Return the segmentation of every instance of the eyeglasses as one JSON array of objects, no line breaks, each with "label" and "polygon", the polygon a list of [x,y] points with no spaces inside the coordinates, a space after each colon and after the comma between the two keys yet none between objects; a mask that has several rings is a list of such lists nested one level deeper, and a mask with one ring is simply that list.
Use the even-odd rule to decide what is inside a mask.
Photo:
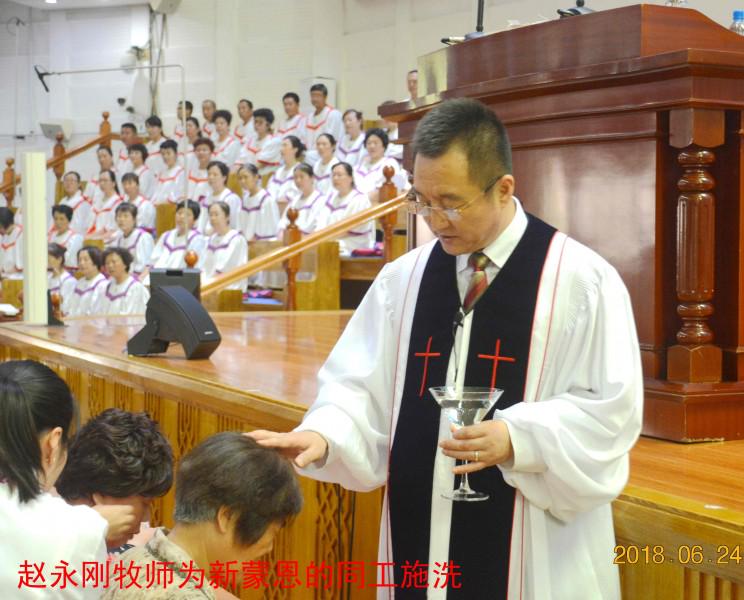
[{"label": "eyeglasses", "polygon": [[407,211],[411,214],[419,215],[425,218],[430,217],[435,213],[449,221],[459,221],[462,217],[462,213],[471,205],[490,191],[493,187],[506,174],[502,174],[489,182],[480,194],[456,207],[446,208],[433,206],[422,201],[416,191],[412,189],[407,201]]}]

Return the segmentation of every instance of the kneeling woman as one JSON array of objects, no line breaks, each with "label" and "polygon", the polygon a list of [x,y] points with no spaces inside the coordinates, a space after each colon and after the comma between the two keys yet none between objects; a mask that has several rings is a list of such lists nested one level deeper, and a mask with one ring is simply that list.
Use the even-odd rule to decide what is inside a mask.
[{"label": "kneeling woman", "polygon": [[[218,201],[209,206],[209,222],[214,232],[209,238],[203,265],[203,277],[205,282],[247,263],[248,257],[248,248],[246,239],[239,231],[230,228],[230,208],[226,202]],[[242,280],[227,287],[226,289],[245,289],[246,283]]]},{"label": "kneeling woman", "polygon": [[93,309],[99,301],[105,290],[107,279],[101,272],[103,261],[101,250],[94,246],[85,246],[79,250],[77,255],[78,271],[82,276],[77,283],[67,307],[67,316],[73,317],[80,316],[85,316],[93,314]]},{"label": "kneeling woman", "polygon": [[93,314],[102,315],[119,315],[144,314],[149,297],[149,293],[146,287],[132,276],[129,271],[133,261],[133,255],[125,248],[113,247],[106,250],[103,255],[104,263],[110,278],[101,297],[93,310]]}]

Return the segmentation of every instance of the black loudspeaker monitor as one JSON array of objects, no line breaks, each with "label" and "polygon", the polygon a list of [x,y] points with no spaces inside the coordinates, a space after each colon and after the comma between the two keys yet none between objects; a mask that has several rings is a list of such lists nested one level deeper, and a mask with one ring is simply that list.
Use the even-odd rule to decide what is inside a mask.
[{"label": "black loudspeaker monitor", "polygon": [[193,294],[196,299],[200,301],[200,279],[201,273],[200,269],[174,269],[158,268],[156,269],[151,269],[149,273],[151,291],[158,287],[169,285],[178,285],[183,287]]},{"label": "black loudspeaker monitor", "polygon": [[221,342],[221,337],[215,324],[205,309],[185,287],[167,285],[153,288],[146,310],[146,326],[130,339],[127,344],[127,351],[129,355],[142,356],[165,352],[171,342],[181,343],[187,359],[208,358],[217,348]]}]

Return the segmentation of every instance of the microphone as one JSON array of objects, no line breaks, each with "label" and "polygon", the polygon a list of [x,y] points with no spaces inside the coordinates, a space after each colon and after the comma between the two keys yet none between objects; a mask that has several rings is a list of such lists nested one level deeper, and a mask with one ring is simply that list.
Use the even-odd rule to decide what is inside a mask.
[{"label": "microphone", "polygon": [[442,43],[446,45],[452,45],[466,41],[466,37],[464,36],[449,36],[451,37],[446,37],[441,39],[441,43]]},{"label": "microphone", "polygon": [[34,69],[38,77],[46,92],[49,93],[49,89],[44,78],[49,74],[46,72],[41,72],[38,65],[34,65]]}]

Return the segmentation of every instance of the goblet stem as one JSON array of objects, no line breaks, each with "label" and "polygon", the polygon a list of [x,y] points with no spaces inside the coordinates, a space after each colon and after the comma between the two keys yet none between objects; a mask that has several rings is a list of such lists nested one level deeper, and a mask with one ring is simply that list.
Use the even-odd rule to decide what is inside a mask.
[{"label": "goblet stem", "polygon": [[[466,471],[462,476],[460,485],[459,487],[459,491],[464,492],[469,492],[467,493],[473,492],[469,485],[468,473]],[[469,461],[464,460],[462,465],[467,465]]]}]

